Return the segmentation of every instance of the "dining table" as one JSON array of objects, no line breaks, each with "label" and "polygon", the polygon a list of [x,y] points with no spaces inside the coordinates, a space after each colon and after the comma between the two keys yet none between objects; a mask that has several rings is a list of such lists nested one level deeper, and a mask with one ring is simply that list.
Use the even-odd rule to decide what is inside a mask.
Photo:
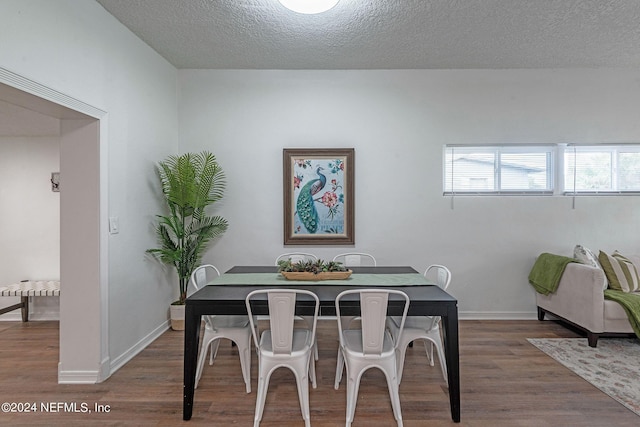
[{"label": "dining table", "polygon": [[[407,316],[440,316],[447,369],[449,398],[452,421],[460,423],[460,383],[458,317],[457,300],[447,292],[428,280],[410,266],[349,267],[352,273],[347,279],[317,281],[299,280],[289,280],[279,274],[277,266],[235,266],[187,298],[185,313],[183,407],[183,420],[191,420],[193,411],[195,380],[202,315],[247,315],[245,299],[249,292],[259,289],[286,288],[306,289],[315,293],[320,301],[319,316],[336,316],[335,299],[340,292],[358,287],[395,289],[404,291],[410,299]],[[296,303],[296,315],[313,315],[314,303],[301,297]],[[345,307],[341,304],[341,315],[359,316],[359,302],[355,300]],[[388,315],[401,314],[402,301],[389,299]],[[268,305],[266,300],[262,303],[252,304],[253,315],[268,315]]]}]

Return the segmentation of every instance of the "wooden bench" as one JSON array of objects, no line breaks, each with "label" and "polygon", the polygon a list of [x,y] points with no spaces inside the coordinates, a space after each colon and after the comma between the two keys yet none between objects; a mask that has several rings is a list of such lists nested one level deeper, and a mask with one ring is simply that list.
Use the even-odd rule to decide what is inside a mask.
[{"label": "wooden bench", "polygon": [[22,313],[22,318],[23,322],[27,322],[29,313],[29,296],[60,296],[60,281],[54,280],[39,280],[33,281],[29,280],[25,280],[18,283],[12,284],[4,287],[0,287],[0,296],[6,297],[13,296],[17,296],[21,297],[21,302],[4,308],[0,309],[0,315],[20,308]]}]

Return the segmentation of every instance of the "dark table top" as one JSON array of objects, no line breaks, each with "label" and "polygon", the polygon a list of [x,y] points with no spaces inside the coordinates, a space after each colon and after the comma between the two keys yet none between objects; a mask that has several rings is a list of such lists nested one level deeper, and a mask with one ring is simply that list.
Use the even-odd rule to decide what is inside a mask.
[{"label": "dark table top", "polygon": [[[187,307],[191,306],[202,314],[211,314],[207,309],[214,305],[216,306],[215,314],[239,314],[245,309],[244,302],[247,294],[256,289],[264,289],[264,285],[257,283],[253,285],[224,285],[206,286],[189,297],[186,301]],[[447,315],[449,307],[457,307],[457,300],[452,296],[437,286],[433,285],[396,285],[389,288],[402,290],[408,295],[411,301],[408,315]],[[317,282],[309,281],[308,284],[279,285],[278,288],[300,288],[309,290],[315,293],[321,301],[321,315],[335,315],[334,301],[337,295],[344,290],[354,288],[347,285],[332,285],[330,280]],[[419,273],[411,267],[352,267],[353,273],[384,274]],[[237,266],[230,269],[227,273],[261,273],[270,272],[277,273],[277,266]],[[351,296],[355,300],[358,296]],[[393,305],[391,300],[389,305]]]}]

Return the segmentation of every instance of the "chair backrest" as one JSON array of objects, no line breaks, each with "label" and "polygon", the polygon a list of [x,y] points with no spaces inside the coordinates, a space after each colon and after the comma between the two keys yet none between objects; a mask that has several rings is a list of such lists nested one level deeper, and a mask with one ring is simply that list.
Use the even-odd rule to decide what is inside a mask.
[{"label": "chair backrest", "polygon": [[[451,273],[449,269],[443,265],[433,264],[428,267],[425,271],[424,275],[427,279],[431,280],[438,286],[445,291],[447,289],[451,281]],[[432,316],[429,325],[427,329],[432,329],[438,325],[440,321],[440,316]]]},{"label": "chair backrest", "polygon": [[[382,289],[376,288],[374,289],[352,289],[341,292],[336,298],[336,313],[340,338],[340,342],[344,341],[342,324],[341,319],[340,303],[344,296],[355,294],[359,294],[360,298],[360,309],[361,321],[363,354],[368,355],[380,355],[383,349],[388,303],[390,295],[399,295],[404,301],[403,313],[398,334],[400,335],[403,330],[410,301],[407,294],[398,290]],[[398,345],[396,341],[394,348]]]},{"label": "chair backrest", "polygon": [[248,294],[245,301],[252,329],[253,336],[256,347],[259,347],[259,337],[251,307],[251,301],[258,299],[260,295],[267,296],[269,315],[269,329],[271,330],[272,348],[274,354],[290,354],[292,349],[296,299],[302,294],[311,296],[315,302],[315,306],[311,332],[311,342],[315,341],[316,326],[319,308],[319,300],[316,294],[310,291],[295,289],[267,289],[253,291]]},{"label": "chair backrest", "polygon": [[378,266],[375,257],[371,254],[359,252],[350,252],[348,253],[343,253],[336,255],[333,259],[333,261],[337,261],[342,263],[347,267],[354,266],[352,267],[363,266],[367,265]]},{"label": "chair backrest", "polygon": [[451,281],[451,273],[449,269],[443,265],[434,264],[427,267],[427,268],[424,274],[425,277],[433,281],[441,288],[446,291]]},{"label": "chair backrest", "polygon": [[219,270],[214,266],[210,264],[205,264],[199,266],[195,268],[191,275],[190,282],[194,291],[199,290],[216,277],[221,275],[220,274]]},{"label": "chair backrest", "polygon": [[291,262],[295,264],[300,261],[304,261],[309,260],[317,261],[318,259],[316,255],[308,253],[300,252],[292,252],[290,253],[284,253],[278,256],[275,261],[275,265],[277,266],[280,260],[284,260],[291,259]]}]

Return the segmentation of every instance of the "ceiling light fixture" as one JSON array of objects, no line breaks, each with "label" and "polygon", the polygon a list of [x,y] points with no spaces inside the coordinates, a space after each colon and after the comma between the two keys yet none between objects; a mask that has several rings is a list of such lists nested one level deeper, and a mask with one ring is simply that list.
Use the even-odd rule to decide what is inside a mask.
[{"label": "ceiling light fixture", "polygon": [[335,6],[340,0],[279,0],[280,3],[285,7],[293,11],[304,14],[316,14],[321,13],[327,11]]}]

